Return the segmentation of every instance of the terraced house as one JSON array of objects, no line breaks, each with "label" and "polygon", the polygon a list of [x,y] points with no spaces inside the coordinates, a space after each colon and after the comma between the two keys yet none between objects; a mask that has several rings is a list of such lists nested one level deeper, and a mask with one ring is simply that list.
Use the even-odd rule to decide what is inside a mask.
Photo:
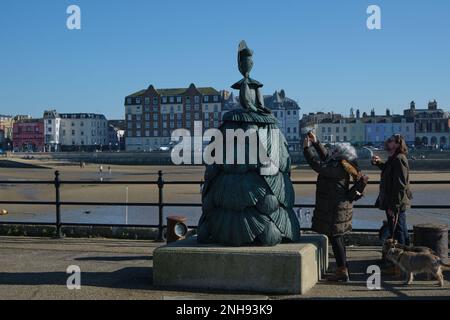
[{"label": "terraced house", "polygon": [[442,109],[438,108],[438,102],[435,100],[429,102],[427,108],[417,109],[414,100],[410,104],[410,108],[404,111],[404,115],[415,119],[416,145],[426,146],[436,148],[436,147],[447,148],[450,146],[450,112],[445,111]]},{"label": "terraced house", "polygon": [[[218,128],[221,122],[223,106],[223,99],[221,93],[212,87],[201,87],[197,88],[193,83],[187,88],[156,89],[152,84],[146,89],[133,93],[125,98],[125,109],[126,131],[125,138],[127,151],[146,151],[166,145],[170,143],[172,132],[177,129],[188,129],[194,136],[194,130],[201,133],[210,128]],[[194,124],[198,124],[197,128]]]}]

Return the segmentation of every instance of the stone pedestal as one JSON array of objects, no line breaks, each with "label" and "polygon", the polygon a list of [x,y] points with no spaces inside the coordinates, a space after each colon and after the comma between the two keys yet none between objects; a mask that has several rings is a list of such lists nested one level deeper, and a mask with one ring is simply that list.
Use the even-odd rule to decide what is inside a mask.
[{"label": "stone pedestal", "polygon": [[170,244],[159,248],[154,251],[153,262],[153,273],[154,285],[167,288],[180,289],[190,289],[221,290],[231,292],[249,292],[271,294],[304,294],[314,286],[319,279],[321,269],[324,263],[323,254],[328,255],[327,248],[322,248],[323,241],[316,237],[309,243],[282,244],[274,247],[228,247],[212,245],[199,245],[194,237]]}]

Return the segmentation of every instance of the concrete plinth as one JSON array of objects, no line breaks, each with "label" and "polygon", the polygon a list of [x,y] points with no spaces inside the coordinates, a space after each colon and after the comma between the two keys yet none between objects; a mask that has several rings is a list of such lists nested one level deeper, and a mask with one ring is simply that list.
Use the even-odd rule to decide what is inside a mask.
[{"label": "concrete plinth", "polygon": [[329,265],[329,256],[328,247],[329,241],[327,236],[319,234],[312,234],[308,235],[302,235],[300,239],[300,243],[309,243],[315,245],[317,249],[318,269],[319,280],[322,280],[323,275],[327,272]]},{"label": "concrete plinth", "polygon": [[153,275],[154,285],[167,288],[190,289],[223,290],[230,292],[246,291],[245,292],[284,294],[304,294],[316,284],[319,278],[319,266],[318,241],[314,244],[308,243],[282,244],[275,247],[228,247],[213,245],[197,245],[196,237],[185,240],[155,249],[153,259]]}]

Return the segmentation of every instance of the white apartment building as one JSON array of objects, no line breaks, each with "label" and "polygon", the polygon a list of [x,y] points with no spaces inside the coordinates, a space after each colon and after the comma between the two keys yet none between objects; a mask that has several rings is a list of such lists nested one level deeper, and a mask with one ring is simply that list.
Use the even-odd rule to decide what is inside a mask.
[{"label": "white apartment building", "polygon": [[105,116],[100,114],[86,113],[60,114],[53,110],[44,112],[45,143],[47,151],[64,151],[87,150],[96,150],[107,146],[109,140],[108,127],[108,122]]}]

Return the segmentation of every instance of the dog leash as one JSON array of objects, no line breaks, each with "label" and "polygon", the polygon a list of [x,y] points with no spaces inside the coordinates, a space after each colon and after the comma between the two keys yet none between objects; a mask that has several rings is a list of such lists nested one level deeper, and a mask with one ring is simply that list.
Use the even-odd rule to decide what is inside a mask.
[{"label": "dog leash", "polygon": [[[392,233],[392,238],[391,238],[394,242],[395,238],[395,232],[398,225],[399,215],[401,213],[395,214],[394,212],[394,225]],[[394,246],[395,248],[395,245]]]}]

